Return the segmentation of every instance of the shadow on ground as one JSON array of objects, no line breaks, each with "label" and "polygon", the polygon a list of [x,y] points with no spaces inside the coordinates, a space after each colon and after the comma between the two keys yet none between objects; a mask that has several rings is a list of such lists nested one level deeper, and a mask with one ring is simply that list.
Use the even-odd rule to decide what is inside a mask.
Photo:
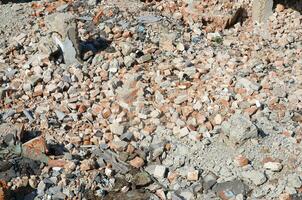
[{"label": "shadow on ground", "polygon": [[36,1],[40,1],[38,0],[0,0],[0,6],[1,4],[14,3],[24,3]]},{"label": "shadow on ground", "polygon": [[274,2],[274,6],[275,8],[277,4],[281,4],[285,6],[287,8],[291,8],[301,13],[302,13],[302,0],[275,0]]}]

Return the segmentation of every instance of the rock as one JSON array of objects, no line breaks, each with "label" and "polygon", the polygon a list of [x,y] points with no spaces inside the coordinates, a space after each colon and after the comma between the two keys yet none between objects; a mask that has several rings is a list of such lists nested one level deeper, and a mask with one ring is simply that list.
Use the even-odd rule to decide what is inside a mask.
[{"label": "rock", "polygon": [[134,168],[139,168],[143,166],[144,164],[144,160],[143,159],[139,157],[135,157],[134,159],[129,162],[131,166],[136,167]]},{"label": "rock", "polygon": [[242,176],[247,179],[248,179],[254,183],[254,184],[258,186],[264,184],[267,180],[267,179],[266,175],[262,172],[254,170],[250,171],[246,171],[242,172]]},{"label": "rock", "polygon": [[110,129],[110,131],[114,134],[118,135],[122,135],[124,133],[125,129],[126,128],[122,125],[116,122],[114,123],[109,125]]},{"label": "rock", "polygon": [[46,87],[46,92],[50,93],[55,92],[58,88],[56,84],[48,84]]},{"label": "rock", "polygon": [[6,134],[3,138],[4,145],[5,144],[8,146],[13,146],[16,142],[16,140],[15,135],[11,134]]},{"label": "rock", "polygon": [[133,137],[133,133],[129,132],[126,132],[120,136],[120,139],[126,141],[131,141]]},{"label": "rock", "polygon": [[185,127],[181,129],[180,128],[179,137],[184,137],[188,135],[189,133],[189,131],[187,127]]},{"label": "rock", "polygon": [[[57,192],[53,194],[52,197],[54,199],[66,199],[67,196],[63,193],[61,192]],[[54,192],[55,192],[55,190],[51,191]]]},{"label": "rock", "polygon": [[194,194],[192,194],[194,193],[188,190],[186,191],[182,191],[180,194],[180,196],[187,200],[194,200],[195,198]]},{"label": "rock", "polygon": [[129,68],[132,67],[135,62],[135,59],[133,57],[129,56],[125,56],[124,58],[124,62],[125,66]]},{"label": "rock", "polygon": [[75,16],[71,14],[66,12],[67,13],[57,13],[51,14],[45,17],[45,24],[49,31],[55,32],[59,33],[62,38],[60,39],[63,39],[67,37],[67,32],[70,27],[76,27],[76,25]]},{"label": "rock", "polygon": [[241,143],[248,139],[255,138],[257,138],[258,134],[258,130],[256,126],[247,118],[242,115],[238,114],[233,114],[235,115],[232,115],[228,122],[223,122],[222,125],[222,130],[229,138],[231,140],[236,143]]},{"label": "rock", "polygon": [[179,51],[184,51],[185,50],[185,46],[181,43],[178,43],[176,47]]},{"label": "rock", "polygon": [[165,191],[164,193],[163,189],[160,189],[156,190],[155,194],[162,200],[166,200],[167,199],[166,196]]},{"label": "rock", "polygon": [[216,41],[221,39],[223,37],[219,34],[221,33],[215,32],[213,33],[208,33],[207,35],[207,39],[211,41]]},{"label": "rock", "polygon": [[236,83],[235,88],[244,88],[248,91],[254,92],[252,91],[257,91],[261,88],[259,84],[254,83],[248,79],[246,78],[240,78]]},{"label": "rock", "polygon": [[37,188],[38,182],[37,184],[37,180],[33,175],[29,180],[29,186],[33,188]]},{"label": "rock", "polygon": [[1,129],[0,136],[0,144],[4,141],[6,136],[9,135],[13,135],[15,139],[21,140],[23,137],[23,124],[17,124],[5,123],[1,123],[0,126],[0,131]]},{"label": "rock", "polygon": [[282,193],[284,194],[280,194],[279,199],[280,200],[293,200],[292,195],[291,195],[287,193]]},{"label": "rock", "polygon": [[55,194],[57,194],[61,192],[61,188],[57,186],[52,187],[48,188],[48,191],[47,192],[54,195]]},{"label": "rock", "polygon": [[275,7],[276,12],[283,12],[285,8],[284,5],[280,4],[277,4],[276,9]]},{"label": "rock", "polygon": [[[171,194],[171,200],[183,200],[184,198],[184,197],[174,192],[174,193]],[[185,195],[185,194],[184,193],[184,195]]]},{"label": "rock", "polygon": [[37,193],[39,194],[43,194],[46,188],[46,184],[42,181],[41,180],[37,187]]},{"label": "rock", "polygon": [[302,199],[302,197],[301,193],[297,193],[292,195],[291,196],[291,200],[298,200]]},{"label": "rock", "polygon": [[144,55],[137,59],[137,62],[141,64],[147,62],[151,60],[152,58],[151,54],[147,54],[145,55]]},{"label": "rock", "polygon": [[2,115],[2,119],[5,120],[13,116],[16,112],[14,109],[9,109],[3,114]]},{"label": "rock", "polygon": [[38,46],[38,49],[41,54],[44,54],[48,56],[49,57],[50,57],[55,53],[59,51],[59,47],[55,44],[53,42],[51,38],[49,37],[44,37],[43,40],[41,40]]},{"label": "rock", "polygon": [[214,117],[214,121],[216,125],[220,125],[222,123],[223,119],[221,115],[219,114],[218,114]]},{"label": "rock", "polygon": [[160,179],[165,178],[165,177],[167,173],[167,168],[165,166],[161,165],[156,165],[155,169],[154,170],[154,174],[153,172],[154,177],[158,178]]},{"label": "rock", "polygon": [[234,161],[235,165],[242,167],[248,165],[249,164],[249,160],[245,157],[243,155],[239,155],[235,157]]},{"label": "rock", "polygon": [[66,40],[60,41],[58,38],[56,41],[57,45],[59,45],[63,53],[64,59],[64,63],[67,65],[71,65],[79,62],[77,58],[79,55],[79,44],[75,41],[77,41],[77,37],[76,33],[75,28],[69,29],[68,28],[67,34],[68,36],[64,39]]},{"label": "rock", "polygon": [[143,16],[139,16],[138,19],[139,22],[144,24],[149,23],[153,23],[157,22],[161,20],[161,17],[159,16],[149,15],[145,15]]},{"label": "rock", "polygon": [[274,12],[272,12],[273,6],[273,0],[254,0],[252,6],[252,18],[254,22],[263,23],[261,22],[266,22],[271,14]]},{"label": "rock", "polygon": [[65,117],[66,116],[65,113],[61,112],[62,111],[55,110],[56,115],[58,119],[58,120],[62,121]]},{"label": "rock", "polygon": [[77,59],[80,54],[79,49],[79,43],[77,30],[77,26],[75,18],[72,14],[68,13],[55,13],[45,17],[45,24],[49,31],[56,34],[52,34],[53,39],[54,37],[54,42],[58,47],[59,45],[63,53],[64,59],[65,64],[70,65],[75,63],[79,63]]},{"label": "rock", "polygon": [[97,5],[99,2],[99,0],[88,0],[87,3],[88,5],[93,6]]},{"label": "rock", "polygon": [[24,42],[27,37],[27,34],[23,33],[21,33],[13,39],[16,39],[14,40],[20,43],[21,44]]},{"label": "rock", "polygon": [[197,181],[199,177],[199,171],[197,170],[190,170],[192,171],[188,171],[187,176],[187,180],[192,181]]},{"label": "rock", "polygon": [[268,162],[264,163],[264,168],[272,171],[277,172],[281,171],[283,166],[282,165],[281,163],[277,162]]},{"label": "rock", "polygon": [[42,78],[44,83],[48,83],[52,78],[52,72],[49,70],[47,70],[43,72]]},{"label": "rock", "polygon": [[131,190],[125,193],[121,192],[117,193],[116,192],[112,193],[109,193],[105,198],[112,199],[131,200],[129,199],[134,200],[150,199],[152,195],[150,192],[143,190]]},{"label": "rock", "polygon": [[179,97],[178,95],[174,101],[174,103],[179,104],[183,103],[183,102],[187,101],[188,98],[187,95],[179,95]]},{"label": "rock", "polygon": [[247,185],[245,184],[240,180],[232,180],[234,181],[229,181],[218,183],[214,186],[213,190],[220,198],[224,200],[228,200],[234,198],[238,195],[242,194],[243,196],[247,196],[249,189]]},{"label": "rock", "polygon": [[160,49],[164,50],[165,51],[173,51],[175,48],[173,44],[173,43],[176,38],[177,37],[175,33],[162,33],[160,36],[160,42],[159,40]]},{"label": "rock", "polygon": [[24,83],[23,86],[23,90],[26,92],[28,92],[32,90],[32,85],[29,83]]},{"label": "rock", "polygon": [[81,161],[80,170],[82,171],[86,171],[90,170],[95,169],[96,166],[96,162],[94,160],[90,159],[86,159],[86,160]]},{"label": "rock", "polygon": [[203,187],[205,191],[207,191],[211,189],[217,182],[218,177],[213,173],[212,172],[208,173],[204,178],[203,176]]},{"label": "rock", "polygon": [[132,53],[134,50],[134,46],[133,45],[129,43],[123,42],[121,45],[122,50],[122,54],[125,56],[129,56],[131,52]]},{"label": "rock", "polygon": [[123,141],[111,141],[109,145],[111,149],[113,149],[117,151],[124,151],[126,148],[128,144],[127,142]]},{"label": "rock", "polygon": [[296,174],[291,174],[287,176],[287,180],[288,184],[289,187],[300,188],[302,186],[302,182],[300,176]]},{"label": "rock", "polygon": [[152,181],[149,175],[147,175],[149,174],[145,172],[142,172],[140,173],[135,174],[134,178],[133,176],[133,183],[138,186],[145,186],[151,183]]}]

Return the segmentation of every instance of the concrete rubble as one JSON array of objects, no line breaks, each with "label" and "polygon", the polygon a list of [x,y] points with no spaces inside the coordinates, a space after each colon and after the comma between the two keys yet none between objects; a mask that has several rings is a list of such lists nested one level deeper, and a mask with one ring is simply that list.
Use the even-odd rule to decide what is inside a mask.
[{"label": "concrete rubble", "polygon": [[206,199],[239,200],[269,199],[291,200],[302,199],[302,157],[301,153],[302,125],[302,5],[301,1],[242,0],[238,1],[216,0],[207,1],[185,0],[111,0],[95,1],[63,0],[23,1],[13,0],[0,2],[0,199],[59,199],[184,200]]}]

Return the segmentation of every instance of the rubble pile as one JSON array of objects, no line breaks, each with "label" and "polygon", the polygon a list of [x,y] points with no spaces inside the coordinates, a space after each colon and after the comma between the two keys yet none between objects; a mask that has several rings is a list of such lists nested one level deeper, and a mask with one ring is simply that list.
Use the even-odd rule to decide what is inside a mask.
[{"label": "rubble pile", "polygon": [[249,0],[232,1],[220,0],[203,1],[183,0],[139,1],[104,0],[100,1],[61,0],[57,1],[43,0],[21,3],[17,1],[0,4],[0,199],[154,199],[159,200],[230,199],[276,199],[285,200],[302,198],[301,140],[302,136],[302,28],[301,3],[288,4],[280,2],[274,6],[271,14],[260,19],[266,19],[265,24],[253,20],[253,3]]}]

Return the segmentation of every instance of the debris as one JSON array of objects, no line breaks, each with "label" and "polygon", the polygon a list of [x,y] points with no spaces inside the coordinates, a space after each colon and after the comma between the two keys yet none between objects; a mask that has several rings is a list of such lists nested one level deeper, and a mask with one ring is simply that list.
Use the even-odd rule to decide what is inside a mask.
[{"label": "debris", "polygon": [[252,6],[252,17],[254,22],[259,22],[257,23],[265,22],[269,17],[272,14],[273,10],[273,0],[254,0]]},{"label": "debris", "polygon": [[164,166],[160,165],[156,165],[155,169],[153,174],[155,175],[153,176],[160,179],[165,178],[167,172],[167,168]]},{"label": "debris", "polygon": [[187,178],[189,181],[197,181],[199,177],[199,173],[198,170],[191,170],[193,171],[188,171]]},{"label": "debris", "polygon": [[5,181],[1,180],[0,181],[0,200],[4,200],[7,199],[7,193],[8,187]]},{"label": "debris", "polygon": [[143,166],[144,164],[144,160],[143,159],[139,157],[135,157],[134,159],[130,161],[130,165],[136,168],[139,168]]},{"label": "debris", "polygon": [[245,157],[243,155],[239,155],[235,157],[234,162],[236,165],[241,167],[245,166],[249,164],[249,160]]},{"label": "debris", "polygon": [[282,170],[282,164],[278,162],[268,162],[264,163],[264,168],[272,171],[277,172]]},{"label": "debris", "polygon": [[234,198],[238,195],[241,194],[245,197],[248,194],[249,190],[248,186],[244,184],[241,180],[232,180],[234,181],[229,181],[216,184],[213,189],[213,191],[215,191],[221,199],[226,200],[228,200]]},{"label": "debris", "polygon": [[236,143],[241,143],[248,139],[255,138],[257,138],[258,134],[258,130],[257,128],[250,120],[243,116],[239,114],[234,114],[234,115],[230,117],[229,121],[227,122],[222,123],[222,129],[224,133],[228,136],[229,136],[230,140],[234,141]]},{"label": "debris", "polygon": [[76,23],[75,18],[74,16],[68,13],[56,13],[50,15],[46,17],[45,22],[49,30],[53,30],[52,31],[51,33],[53,38],[56,45],[60,47],[63,53],[65,64],[69,65],[80,62],[78,60],[80,57],[80,48]]},{"label": "debris", "polygon": [[276,12],[283,12],[285,8],[284,5],[280,4],[277,4],[276,7]]},{"label": "debris", "polygon": [[48,164],[49,166],[56,167],[62,167],[65,165],[65,161],[61,160],[54,160],[49,158],[46,154],[48,153],[48,149],[44,138],[41,136],[39,136],[23,144],[22,145],[22,156],[26,157],[24,158],[29,158],[33,160],[35,160]]},{"label": "debris", "polygon": [[253,170],[251,171],[246,171],[242,172],[242,176],[245,178],[249,179],[250,180],[256,185],[260,185],[264,184],[267,180],[267,178],[265,174],[262,172]]},{"label": "debris", "polygon": [[203,187],[205,191],[207,191],[211,189],[217,182],[218,177],[213,173],[209,172],[211,173],[209,173],[204,177],[203,178]]},{"label": "debris", "polygon": [[0,144],[2,144],[4,140],[4,138],[8,135],[12,135],[16,138],[14,139],[21,140],[23,137],[23,133],[24,125],[22,124],[15,124],[7,123],[4,123],[0,124],[0,131],[1,129],[0,136]]},{"label": "debris", "polygon": [[103,16],[104,12],[103,14],[103,10],[99,10],[101,11],[97,11],[99,12],[94,16],[92,20],[94,24],[97,24],[102,16]]},{"label": "debris", "polygon": [[225,0],[205,1],[188,0],[172,1],[119,1],[82,1],[60,0],[17,3],[17,1],[3,2],[0,7],[0,179],[5,181],[9,199],[143,199],[257,199],[300,198],[302,182],[300,174],[302,130],[300,125],[302,121],[301,56],[301,2],[295,1],[273,2],[277,5],[272,15],[272,0],[232,1]]},{"label": "debris", "polygon": [[114,123],[110,125],[110,129],[113,134],[122,135],[124,133],[125,127],[122,125],[118,123]]},{"label": "debris", "polygon": [[81,162],[80,169],[82,171],[86,171],[90,170],[95,169],[96,165],[95,161],[91,159],[86,159],[88,160],[84,160]]},{"label": "debris", "polygon": [[134,176],[133,181],[133,183],[138,186],[145,186],[151,183],[152,181],[149,175],[147,174],[149,173],[143,172],[139,173],[138,173]]},{"label": "debris", "polygon": [[150,15],[146,15],[144,16],[139,16],[138,18],[138,22],[141,23],[145,24],[149,23],[153,23],[157,22],[161,20],[161,17],[157,16]]}]

